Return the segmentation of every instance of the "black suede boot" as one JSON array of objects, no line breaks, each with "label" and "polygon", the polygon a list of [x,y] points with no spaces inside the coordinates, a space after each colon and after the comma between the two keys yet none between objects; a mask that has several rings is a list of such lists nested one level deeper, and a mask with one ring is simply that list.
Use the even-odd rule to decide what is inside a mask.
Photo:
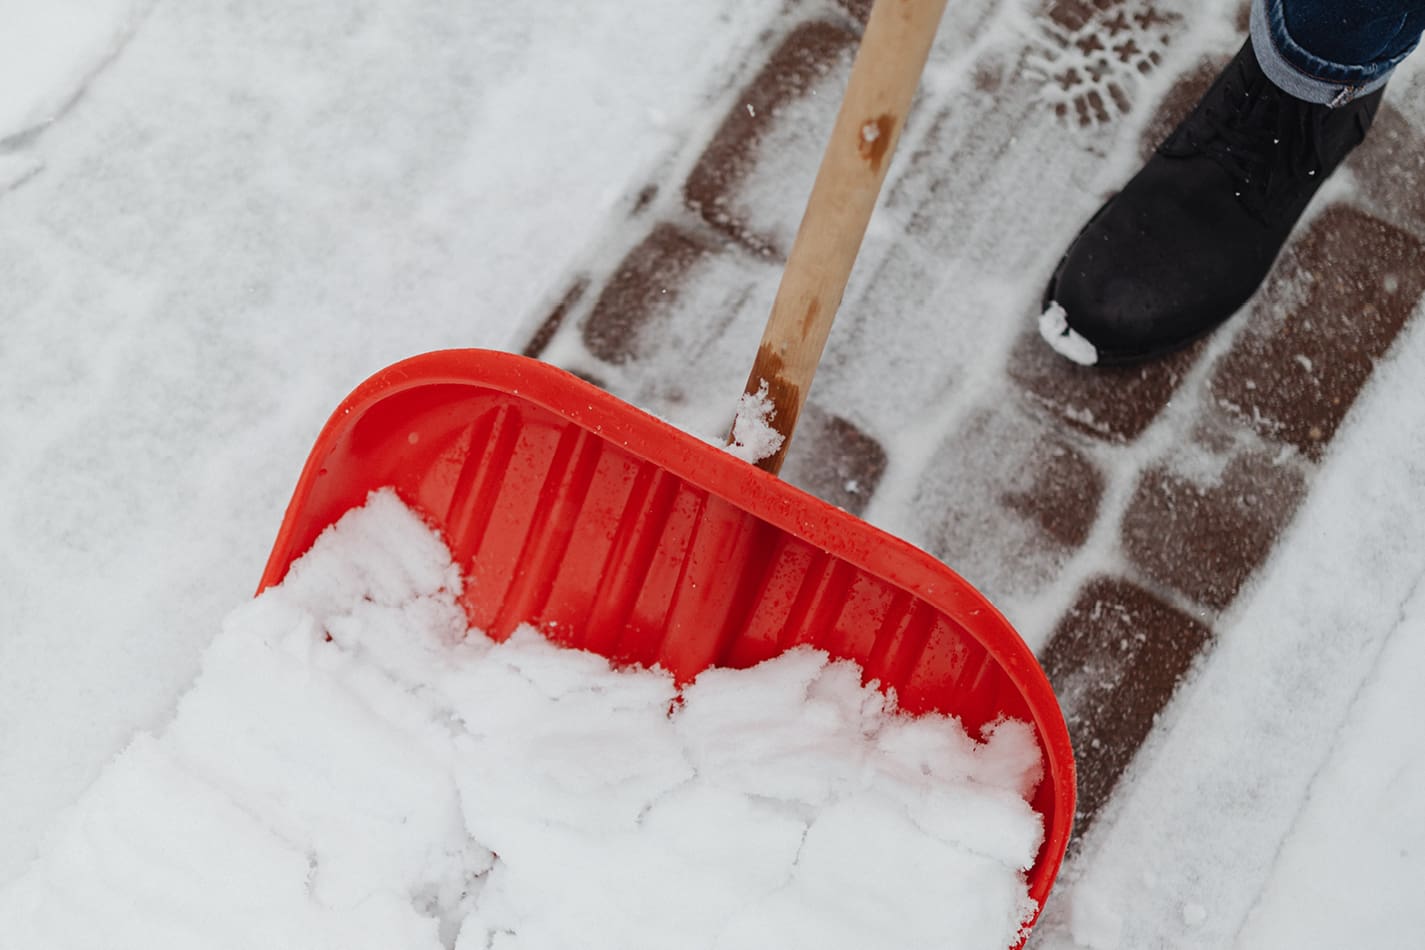
[{"label": "black suede boot", "polygon": [[1260,286],[1291,231],[1320,185],[1366,134],[1381,100],[1381,90],[1336,108],[1308,103],[1288,95],[1265,78],[1248,41],[1194,109],[1131,181],[1096,213],[1071,245],[1049,282],[1040,323],[1041,334],[1062,354],[1083,364],[1125,363],[1170,352],[1202,336],[1236,312]]}]

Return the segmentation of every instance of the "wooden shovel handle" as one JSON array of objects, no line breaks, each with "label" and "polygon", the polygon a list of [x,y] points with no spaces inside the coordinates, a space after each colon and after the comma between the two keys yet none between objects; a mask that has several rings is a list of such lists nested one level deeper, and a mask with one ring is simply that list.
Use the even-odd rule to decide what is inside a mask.
[{"label": "wooden shovel handle", "polygon": [[755,395],[765,384],[774,412],[769,422],[783,437],[779,451],[756,464],[774,474],[779,472],[903,126],[947,0],[875,0],[852,68],[849,82],[784,271],[745,391]]}]

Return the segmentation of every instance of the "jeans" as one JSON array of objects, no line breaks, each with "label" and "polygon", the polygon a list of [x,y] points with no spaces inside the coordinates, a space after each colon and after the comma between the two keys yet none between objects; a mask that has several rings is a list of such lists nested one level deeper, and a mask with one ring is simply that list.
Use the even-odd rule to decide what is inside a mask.
[{"label": "jeans", "polygon": [[1416,47],[1425,28],[1425,0],[1252,0],[1251,31],[1253,47],[1264,72],[1276,85],[1297,98],[1321,104],[1339,105],[1384,86],[1394,68]]}]

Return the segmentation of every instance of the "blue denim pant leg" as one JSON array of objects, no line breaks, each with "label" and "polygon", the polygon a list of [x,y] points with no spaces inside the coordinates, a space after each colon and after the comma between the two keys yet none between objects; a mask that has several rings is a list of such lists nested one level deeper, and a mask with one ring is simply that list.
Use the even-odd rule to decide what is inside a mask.
[{"label": "blue denim pant leg", "polygon": [[1292,96],[1320,104],[1339,105],[1382,87],[1396,66],[1416,47],[1425,28],[1425,0],[1252,0],[1251,33],[1254,51],[1267,77]]}]

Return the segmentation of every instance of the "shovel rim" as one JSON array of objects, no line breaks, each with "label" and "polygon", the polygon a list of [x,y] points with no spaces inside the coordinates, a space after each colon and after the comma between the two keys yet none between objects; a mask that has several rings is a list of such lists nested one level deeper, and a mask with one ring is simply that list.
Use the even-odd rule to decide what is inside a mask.
[{"label": "shovel rim", "polygon": [[[1054,812],[1046,817],[1041,855],[1029,871],[1029,893],[1041,910],[1065,856],[1072,826],[1077,791],[1075,762],[1064,715],[1039,663],[1019,633],[990,601],[952,568],[924,550],[729,453],[722,446],[699,438],[563,369],[537,359],[491,349],[459,348],[431,351],[399,360],[362,381],[335,409],[316,438],[288,504],[258,587],[258,593],[280,582],[290,566],[312,543],[298,540],[300,522],[315,483],[326,474],[325,464],[341,437],[375,405],[395,395],[424,386],[464,386],[496,391],[549,411],[799,539],[850,562],[895,588],[907,591],[953,619],[993,657],[1023,699],[1045,752],[1044,779],[1051,784]],[[329,525],[308,533],[314,538]]]}]

